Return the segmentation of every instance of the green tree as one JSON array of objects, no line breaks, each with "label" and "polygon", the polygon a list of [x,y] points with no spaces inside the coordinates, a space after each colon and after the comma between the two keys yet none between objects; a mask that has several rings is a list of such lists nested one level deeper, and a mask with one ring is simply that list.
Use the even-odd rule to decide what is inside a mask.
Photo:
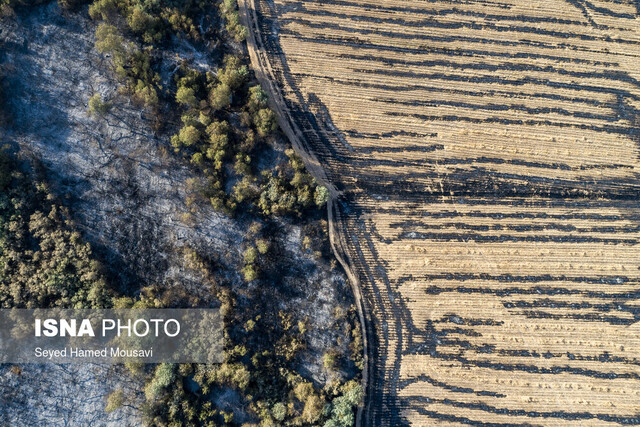
[{"label": "green tree", "polygon": [[96,29],[96,39],[95,46],[98,51],[99,52],[113,55],[114,59],[117,63],[121,63],[125,60],[128,44],[125,40],[119,33],[116,27],[102,22]]},{"label": "green tree", "polygon": [[325,186],[319,185],[316,188],[314,196],[314,200],[317,206],[320,207],[324,206],[328,201],[329,199],[329,195],[330,195],[329,191]]},{"label": "green tree", "polygon": [[228,107],[231,103],[231,89],[228,85],[223,83],[219,83],[210,91],[208,99],[210,107],[215,110],[220,110]]},{"label": "green tree", "polygon": [[92,19],[96,19],[109,20],[118,13],[121,6],[121,0],[95,0],[89,8],[89,14]]},{"label": "green tree", "polygon": [[233,195],[236,201],[240,203],[253,200],[258,195],[258,189],[255,183],[255,178],[246,174],[233,188]]},{"label": "green tree", "polygon": [[183,86],[180,86],[176,93],[176,101],[180,104],[184,105],[188,107],[193,107],[197,104],[197,100],[195,95],[195,91],[191,88]]},{"label": "green tree", "polygon": [[159,20],[145,11],[139,6],[134,6],[129,8],[129,14],[127,18],[128,25],[133,32],[142,36],[145,43],[150,43],[158,41],[162,38],[162,34],[158,29]]},{"label": "green tree", "polygon": [[274,132],[277,128],[276,116],[271,110],[267,108],[263,108],[258,111],[254,117],[254,124],[259,135],[264,137]]},{"label": "green tree", "polygon": [[218,72],[218,80],[222,83],[228,85],[231,90],[236,90],[242,86],[247,80],[249,75],[249,71],[246,65],[242,64],[242,61],[237,56],[227,55],[224,59],[224,67]]},{"label": "green tree", "polygon": [[278,421],[283,422],[286,417],[287,413],[287,409],[285,405],[281,402],[277,402],[279,403],[274,404],[271,410],[273,418]]},{"label": "green tree", "polygon": [[179,133],[179,138],[181,143],[186,146],[193,146],[199,141],[200,137],[200,132],[195,126],[189,125],[182,128]]},{"label": "green tree", "polygon": [[163,363],[158,365],[155,371],[153,379],[145,386],[145,395],[148,400],[155,400],[159,397],[163,390],[171,384],[175,378],[174,364]]},{"label": "green tree", "polygon": [[247,107],[250,112],[254,113],[263,108],[268,108],[268,96],[266,92],[258,85],[254,85],[249,90],[249,94],[247,103]]},{"label": "green tree", "polygon": [[325,423],[324,427],[348,427],[353,426],[355,419],[353,408],[361,403],[363,395],[362,389],[360,385],[348,384],[347,389],[343,395],[338,397],[333,400],[331,410],[331,418]]},{"label": "green tree", "polygon": [[235,41],[240,43],[245,40],[248,34],[246,27],[242,26],[240,23],[239,16],[237,10],[236,0],[223,0],[220,6],[220,10],[225,19],[226,23],[226,28],[229,33],[234,37]]}]

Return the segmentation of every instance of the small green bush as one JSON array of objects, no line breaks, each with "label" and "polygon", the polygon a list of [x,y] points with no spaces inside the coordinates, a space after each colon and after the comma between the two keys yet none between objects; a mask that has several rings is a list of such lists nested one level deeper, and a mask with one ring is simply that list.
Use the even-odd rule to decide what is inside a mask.
[{"label": "small green bush", "polygon": [[124,403],[124,393],[120,388],[110,394],[107,398],[107,403],[105,408],[105,412],[109,413],[114,411],[120,408]]},{"label": "small green bush", "polygon": [[88,106],[87,115],[92,116],[96,115],[97,116],[103,116],[107,114],[111,109],[113,105],[109,102],[103,101],[101,96],[98,92],[90,98],[88,102]]}]

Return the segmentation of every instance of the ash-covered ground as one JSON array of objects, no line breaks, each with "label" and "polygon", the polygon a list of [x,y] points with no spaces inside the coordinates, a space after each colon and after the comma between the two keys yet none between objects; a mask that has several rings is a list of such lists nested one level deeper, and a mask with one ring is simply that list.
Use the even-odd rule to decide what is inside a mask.
[{"label": "ash-covered ground", "polygon": [[[352,376],[352,372],[327,373],[321,358],[330,348],[348,355],[349,337],[342,337],[348,319],[335,313],[348,311],[353,301],[345,275],[329,259],[316,256],[303,245],[304,220],[274,219],[267,229],[278,247],[276,275],[247,284],[239,273],[250,224],[261,220],[256,216],[242,213],[233,219],[217,212],[206,202],[186,203],[193,193],[189,184],[203,179],[184,162],[173,155],[169,143],[170,132],[154,133],[152,118],[118,91],[120,85],[111,74],[107,59],[94,50],[94,25],[85,11],[70,14],[51,4],[17,11],[17,16],[0,23],[0,63],[5,75],[5,91],[10,123],[1,133],[3,141],[18,149],[23,158],[42,162],[53,194],[70,209],[85,238],[104,265],[112,287],[130,296],[146,285],[185,286],[195,295],[208,293],[199,276],[186,267],[181,248],[187,247],[214,256],[220,266],[216,274],[238,294],[236,311],[262,304],[291,313],[295,320],[307,320],[307,347],[298,357],[297,371],[320,387],[333,376]],[[116,384],[124,383],[133,390],[136,386],[122,368],[101,366],[32,366],[21,366],[21,372],[6,366],[0,369],[0,423],[19,425],[131,425],[140,423],[135,401],[110,414],[104,413],[105,397]],[[207,67],[216,47],[176,42],[174,51],[163,52],[162,67],[166,81],[181,60],[191,61],[194,67]],[[103,119],[87,116],[88,100],[96,92],[114,105]],[[266,157],[281,158],[286,144],[276,139]]]}]

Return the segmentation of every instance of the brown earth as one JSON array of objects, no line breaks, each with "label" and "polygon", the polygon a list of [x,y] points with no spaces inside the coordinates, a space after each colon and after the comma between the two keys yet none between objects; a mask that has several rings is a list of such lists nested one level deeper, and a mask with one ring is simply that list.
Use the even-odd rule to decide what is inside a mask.
[{"label": "brown earth", "polygon": [[606,425],[640,423],[640,341],[638,337],[640,262],[637,246],[640,239],[639,208],[640,20],[637,2],[628,1],[434,1],[331,0],[327,1],[241,0],[254,68],[269,91],[282,126],[315,175],[331,189],[330,215],[336,252],[351,274],[366,333],[365,403],[358,416],[360,425],[469,425]]}]

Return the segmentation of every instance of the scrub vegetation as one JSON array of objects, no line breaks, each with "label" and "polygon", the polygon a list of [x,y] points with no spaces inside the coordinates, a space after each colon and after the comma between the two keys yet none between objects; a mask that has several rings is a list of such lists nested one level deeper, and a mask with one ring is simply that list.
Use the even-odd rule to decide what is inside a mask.
[{"label": "scrub vegetation", "polygon": [[0,308],[27,308],[50,307],[79,308],[105,308],[110,305],[111,293],[107,287],[99,264],[94,258],[90,247],[75,228],[67,210],[55,201],[54,197],[50,194],[44,181],[32,179],[16,167],[16,158],[0,150]]}]

